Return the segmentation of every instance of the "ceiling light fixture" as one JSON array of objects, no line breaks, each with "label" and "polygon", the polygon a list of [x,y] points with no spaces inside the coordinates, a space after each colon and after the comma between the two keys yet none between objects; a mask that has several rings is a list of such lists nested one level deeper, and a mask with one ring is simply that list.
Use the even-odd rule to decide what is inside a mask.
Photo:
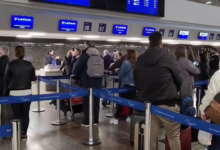
[{"label": "ceiling light fixture", "polygon": [[47,33],[37,32],[32,32],[27,35],[36,36],[45,36],[46,34]]},{"label": "ceiling light fixture", "polygon": [[190,41],[189,43],[192,45],[201,45],[203,43],[200,41]]},{"label": "ceiling light fixture", "polygon": [[213,46],[220,46],[220,43],[212,43],[214,44],[210,44]]},{"label": "ceiling light fixture", "polygon": [[74,37],[69,37],[65,39],[69,40],[80,40],[82,38]]},{"label": "ceiling light fixture", "polygon": [[82,37],[87,38],[95,39],[100,37],[101,36],[93,35],[87,35]]},{"label": "ceiling light fixture", "polygon": [[178,44],[180,43],[173,41],[175,42],[168,42],[165,44],[176,45],[174,44]]},{"label": "ceiling light fixture", "polygon": [[175,40],[167,39],[162,40],[163,43],[175,42]]},{"label": "ceiling light fixture", "polygon": [[62,43],[55,43],[52,45],[65,45]]},{"label": "ceiling light fixture", "polygon": [[31,38],[33,36],[29,35],[16,35],[17,38]]},{"label": "ceiling light fixture", "polygon": [[52,46],[50,45],[44,45],[47,47]]},{"label": "ceiling light fixture", "polygon": [[140,41],[140,43],[149,43],[149,41],[147,40],[145,41]]},{"label": "ceiling light fixture", "polygon": [[141,40],[141,38],[135,37],[129,37],[131,38],[126,38],[127,40],[138,41],[136,40]]},{"label": "ceiling light fixture", "polygon": [[114,42],[118,42],[122,40],[118,39],[108,39],[105,41]]}]

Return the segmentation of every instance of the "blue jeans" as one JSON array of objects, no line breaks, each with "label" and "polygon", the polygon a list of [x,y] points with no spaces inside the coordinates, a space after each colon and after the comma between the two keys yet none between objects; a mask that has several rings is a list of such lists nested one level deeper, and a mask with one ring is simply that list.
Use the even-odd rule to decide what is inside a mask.
[{"label": "blue jeans", "polygon": [[218,136],[213,135],[212,142],[212,143],[210,146],[209,145],[207,150],[220,150],[220,137]]}]

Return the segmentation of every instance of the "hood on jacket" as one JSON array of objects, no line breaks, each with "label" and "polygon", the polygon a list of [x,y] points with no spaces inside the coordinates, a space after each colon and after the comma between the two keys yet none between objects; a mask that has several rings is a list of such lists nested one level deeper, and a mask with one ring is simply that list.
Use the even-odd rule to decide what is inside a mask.
[{"label": "hood on jacket", "polygon": [[142,57],[144,57],[143,59],[145,60],[144,63],[145,66],[155,66],[161,59],[166,53],[167,55],[167,51],[161,48],[148,48],[148,50],[144,53]]},{"label": "hood on jacket", "polygon": [[94,47],[89,47],[86,52],[86,54],[90,55],[89,56],[93,55],[97,56],[100,55],[99,51]]},{"label": "hood on jacket", "polygon": [[6,55],[4,55],[0,57],[0,61],[3,62],[9,62],[10,60],[8,56]]}]

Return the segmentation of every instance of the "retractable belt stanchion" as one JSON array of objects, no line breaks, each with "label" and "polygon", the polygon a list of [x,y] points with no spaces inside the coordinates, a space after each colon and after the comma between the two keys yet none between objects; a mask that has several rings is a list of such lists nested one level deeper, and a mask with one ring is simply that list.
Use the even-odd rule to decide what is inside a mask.
[{"label": "retractable belt stanchion", "polygon": [[[61,120],[60,113],[60,101],[59,98],[56,102],[57,112],[57,120],[51,122],[52,125],[62,125],[67,123],[67,121],[63,120]],[[58,79],[57,84],[57,88],[56,86],[57,90],[57,93],[60,93],[60,82]]]},{"label": "retractable belt stanchion", "polygon": [[145,103],[146,108],[144,109],[146,109],[145,112],[146,110],[145,115],[145,123],[144,138],[144,150],[150,150],[150,140],[151,124],[151,103]]},{"label": "retractable belt stanchion", "polygon": [[200,117],[200,114],[199,107],[201,103],[201,87],[200,87],[196,89],[200,90],[199,91],[198,99],[197,100],[197,117]]},{"label": "retractable belt stanchion", "polygon": [[93,94],[93,90],[91,87],[89,90],[89,95],[90,93],[89,98],[89,138],[87,138],[83,140],[82,144],[90,146],[97,145],[101,143],[101,140],[98,138],[94,138],[93,135],[93,124],[94,120],[93,115],[93,97],[94,99]]},{"label": "retractable belt stanchion", "polygon": [[12,120],[13,137],[12,138],[12,150],[21,150],[21,125],[20,120]]},{"label": "retractable belt stanchion", "polygon": [[[38,105],[37,108],[36,108],[31,111],[39,113],[39,112],[43,112],[46,110],[44,108],[40,108],[40,101],[38,101],[37,104]],[[37,95],[40,95],[40,79],[39,78],[41,77],[37,76]]]}]

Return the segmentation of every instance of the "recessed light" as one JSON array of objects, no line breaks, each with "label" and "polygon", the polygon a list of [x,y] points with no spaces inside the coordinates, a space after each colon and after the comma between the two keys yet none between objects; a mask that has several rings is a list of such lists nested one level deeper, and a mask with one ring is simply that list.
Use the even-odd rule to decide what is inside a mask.
[{"label": "recessed light", "polygon": [[220,43],[212,43],[214,44],[210,44],[213,46],[220,46]]},{"label": "recessed light", "polygon": [[52,45],[44,45],[48,47]]},{"label": "recessed light", "polygon": [[118,39],[108,39],[105,41],[114,42],[118,42],[122,40]]},{"label": "recessed light", "polygon": [[141,38],[133,37],[129,38],[125,38],[128,40],[137,41],[137,40],[141,40]]},{"label": "recessed light", "polygon": [[31,38],[33,36],[29,35],[16,35],[17,38]]},{"label": "recessed light", "polygon": [[27,35],[36,36],[45,36],[46,34],[47,33],[37,32],[32,32]]},{"label": "recessed light", "polygon": [[200,41],[190,41],[189,43],[192,45],[199,45],[203,43]]},{"label": "recessed light", "polygon": [[101,36],[93,35],[87,35],[82,37],[87,38],[91,38],[92,39],[99,38]]},{"label": "recessed light", "polygon": [[65,45],[62,43],[55,43],[52,45]]},{"label": "recessed light", "polygon": [[180,43],[173,41],[175,42],[168,42],[165,44],[176,45],[174,44],[178,44]]},{"label": "recessed light", "polygon": [[163,41],[162,39],[162,42],[167,43],[171,42],[175,42],[175,40],[168,39],[164,39]]},{"label": "recessed light", "polygon": [[145,41],[139,41],[142,43],[149,43],[149,41],[147,40]]},{"label": "recessed light", "polygon": [[74,37],[69,37],[65,39],[69,40],[80,40],[82,38]]}]

